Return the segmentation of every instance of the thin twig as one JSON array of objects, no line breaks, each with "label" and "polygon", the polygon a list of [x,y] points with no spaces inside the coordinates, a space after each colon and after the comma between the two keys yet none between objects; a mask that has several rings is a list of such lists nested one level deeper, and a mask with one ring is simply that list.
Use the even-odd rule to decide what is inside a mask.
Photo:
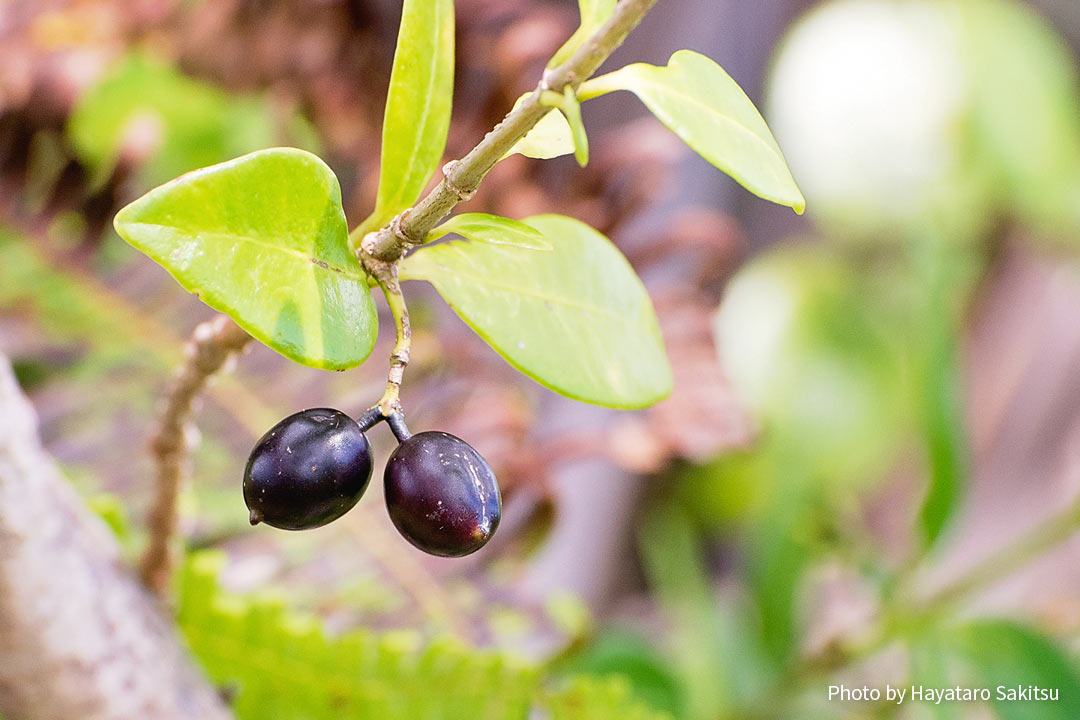
[{"label": "thin twig", "polygon": [[[563,64],[546,70],[535,91],[513,110],[464,157],[450,162],[443,168],[444,176],[438,185],[413,207],[396,216],[385,227],[364,236],[359,243],[358,258],[368,274],[378,282],[394,315],[398,338],[391,356],[387,388],[378,406],[387,417],[397,407],[401,380],[409,358],[411,335],[407,312],[398,282],[396,265],[410,247],[423,243],[429,232],[461,202],[470,198],[490,169],[552,109],[542,101],[545,96],[573,91],[596,71],[659,0],[621,0],[610,19],[601,27]],[[358,239],[354,230],[349,239],[353,248]]]},{"label": "thin twig", "polygon": [[391,263],[399,260],[410,246],[422,243],[427,234],[460,202],[471,197],[488,171],[552,109],[540,101],[546,90],[562,94],[567,87],[575,89],[596,71],[655,4],[658,0],[621,0],[609,20],[592,35],[566,62],[545,72],[535,91],[510,113],[475,147],[461,159],[448,163],[444,168],[444,178],[430,193],[412,208],[405,211],[386,226],[365,236],[361,242],[360,258],[364,262],[364,256]]},{"label": "thin twig", "polygon": [[197,326],[185,348],[185,359],[170,388],[150,442],[151,450],[156,467],[155,497],[148,517],[149,543],[139,563],[139,575],[144,584],[161,598],[167,596],[174,564],[172,541],[178,523],[177,516],[178,495],[188,471],[187,458],[193,434],[188,425],[195,400],[211,376],[220,370],[231,356],[243,349],[251,337],[225,315],[218,316]]}]

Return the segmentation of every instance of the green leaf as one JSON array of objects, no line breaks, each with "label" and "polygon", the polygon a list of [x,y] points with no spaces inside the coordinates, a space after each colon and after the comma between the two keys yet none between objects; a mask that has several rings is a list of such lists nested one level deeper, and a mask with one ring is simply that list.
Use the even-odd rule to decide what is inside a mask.
[{"label": "green leaf", "polygon": [[167,269],[184,288],[199,295],[210,306],[227,314],[254,337],[300,364],[326,369],[345,369],[362,363],[371,352],[377,334],[377,318],[364,271],[348,249],[346,225],[338,182],[331,169],[316,156],[293,148],[273,148],[190,173],[156,189],[119,211],[114,223],[121,236]]},{"label": "green leaf", "polygon": [[[972,668],[979,686],[990,688],[992,695],[991,704],[997,716],[1005,720],[1072,720],[1080,716],[1080,678],[1077,667],[1064,651],[1048,638],[1029,628],[1009,621],[982,621],[969,624],[957,631],[955,641]],[[1009,691],[1033,686],[1058,690],[1059,700],[1008,699]],[[999,690],[1004,690],[1005,698],[999,697]]]},{"label": "green leaf", "polygon": [[782,153],[766,123],[751,101],[728,74],[717,64],[703,55],[687,50],[680,50],[671,57],[667,66],[636,63],[583,83],[577,97],[584,100],[617,90],[628,90],[638,95],[652,113],[694,150],[715,166],[728,174],[751,192],[765,199],[791,207],[800,214],[805,208],[805,201],[793,178]]},{"label": "green leaf", "polygon": [[264,720],[268,717],[299,720],[357,720],[375,718],[390,720],[464,720],[468,719],[517,720],[527,717],[538,691],[539,678],[536,668],[522,660],[494,652],[476,649],[444,636],[422,644],[420,634],[407,631],[374,634],[362,629],[330,636],[317,619],[288,609],[281,601],[264,595],[237,596],[222,590],[215,579],[225,559],[220,553],[201,552],[189,559],[182,571],[178,622],[185,639],[212,681],[236,692],[232,710],[239,720]]},{"label": "green leaf", "polygon": [[[549,159],[573,153],[575,149],[573,133],[566,119],[561,112],[548,112],[531,130],[508,151],[504,158],[516,153],[538,159]],[[532,93],[526,93],[515,102],[514,109],[518,108]]]},{"label": "green leaf", "polygon": [[573,89],[568,85],[564,91],[560,109],[571,129],[574,148],[574,154],[579,166],[584,167],[588,164],[589,154],[589,148],[588,139],[581,113],[580,103]]},{"label": "green leaf", "polygon": [[[796,485],[807,481],[786,478],[783,490],[786,496],[774,499],[763,520],[749,528],[747,545],[753,549],[747,560],[750,592],[760,618],[760,631],[765,651],[780,666],[788,662],[798,646],[800,635],[797,613],[801,586],[815,551],[804,538],[817,515],[806,497],[807,492]],[[787,472],[794,477],[797,470]]]},{"label": "green leaf", "polygon": [[574,675],[553,691],[546,688],[537,666],[508,654],[476,648],[444,636],[423,643],[420,633],[408,631],[373,633],[362,629],[329,635],[318,619],[291,610],[278,599],[264,595],[236,595],[223,590],[215,579],[226,561],[223,554],[206,550],[190,556],[182,567],[177,619],[181,632],[209,678],[235,695],[231,708],[238,720],[414,720],[518,720],[538,716],[569,720],[670,720],[670,716],[653,710],[635,698],[625,677]]},{"label": "green leaf", "polygon": [[522,221],[540,231],[554,251],[537,252],[515,247],[454,241],[424,248],[407,257],[400,267],[402,279],[426,280],[432,283],[453,309],[512,365],[554,391],[579,400],[619,408],[646,407],[668,395],[673,380],[649,295],[627,261],[609,240],[582,222],[560,215],[538,215]]},{"label": "green leaf", "polygon": [[383,226],[416,201],[437,169],[445,148],[451,114],[454,73],[454,0],[405,0],[391,75],[384,118],[379,185],[375,210],[354,235],[359,236]]},{"label": "green leaf", "polygon": [[579,27],[571,37],[559,49],[548,63],[548,67],[555,67],[571,57],[576,50],[587,41],[589,37],[609,19],[614,12],[617,0],[579,0],[579,8],[581,21]]},{"label": "green leaf", "polygon": [[431,242],[450,234],[457,234],[471,241],[545,251],[551,251],[552,247],[537,230],[521,222],[495,215],[483,213],[466,213],[454,216],[431,231],[424,242]]},{"label": "green leaf", "polygon": [[67,133],[73,148],[82,161],[93,169],[95,178],[100,182],[111,174],[126,143],[148,148],[153,159],[147,169],[151,182],[161,182],[180,173],[222,160],[223,136],[222,116],[228,105],[227,98],[220,90],[184,76],[162,62],[149,57],[134,55],[122,60],[80,98],[68,120]]}]

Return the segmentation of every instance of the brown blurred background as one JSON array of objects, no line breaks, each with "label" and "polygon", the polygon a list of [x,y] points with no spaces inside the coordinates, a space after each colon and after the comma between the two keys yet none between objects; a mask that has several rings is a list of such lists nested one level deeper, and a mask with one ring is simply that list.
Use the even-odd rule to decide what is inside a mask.
[{"label": "brown blurred background", "polygon": [[[1071,0],[973,3],[962,12],[949,2],[664,0],[608,63],[662,62],[685,46],[717,59],[766,114],[810,203],[805,217],[755,198],[689,151],[626,93],[585,105],[594,157],[584,170],[570,158],[541,162],[514,156],[497,165],[468,208],[515,217],[552,210],[588,221],[615,241],[642,275],[655,304],[677,379],[673,396],[647,411],[618,413],[554,396],[509,368],[426,287],[408,287],[416,337],[402,396],[414,429],[440,428],[467,438],[493,463],[507,501],[503,529],[486,550],[464,562],[426,558],[396,538],[374,493],[341,522],[300,536],[248,528],[238,483],[251,443],[279,418],[305,406],[334,406],[357,415],[379,396],[390,346],[388,313],[372,360],[345,375],[303,369],[259,345],[206,393],[183,516],[189,547],[225,549],[229,559],[221,580],[234,591],[274,588],[336,630],[411,628],[628,675],[643,698],[678,717],[868,717],[882,709],[824,703],[824,679],[894,606],[912,607],[1069,506],[1080,489],[1080,138],[1076,84],[1080,7]],[[192,328],[213,314],[111,231],[111,217],[122,204],[181,172],[270,145],[296,145],[317,151],[338,174],[351,224],[365,216],[376,191],[382,111],[400,4],[386,0],[0,0],[0,345],[40,414],[42,438],[85,498],[131,517],[130,555],[140,548],[153,468],[144,444],[157,402]],[[550,0],[458,0],[457,82],[447,157],[461,157],[537,80],[549,56],[576,27],[576,3]],[[1016,572],[990,578],[928,623],[939,632],[972,618],[1005,615],[1045,634],[1071,660],[1080,623],[1076,538],[1024,557]],[[544,608],[562,592],[578,599],[595,617],[588,630],[566,631]],[[853,664],[859,682],[900,681],[908,664],[887,653]],[[926,639],[913,629],[883,646],[917,657]],[[796,710],[770,710],[770,687],[792,687]],[[943,649],[933,682],[955,680]],[[923,153],[941,165],[900,172]],[[388,436],[376,435],[377,458],[389,454]],[[924,63],[889,65],[891,51]],[[902,106],[916,121],[885,117]]]}]

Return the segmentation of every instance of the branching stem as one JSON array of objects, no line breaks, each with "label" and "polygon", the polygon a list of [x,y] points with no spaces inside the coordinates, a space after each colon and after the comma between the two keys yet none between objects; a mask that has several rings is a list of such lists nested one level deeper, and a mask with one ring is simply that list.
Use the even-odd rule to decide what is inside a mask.
[{"label": "branching stem", "polygon": [[197,326],[186,346],[185,359],[170,388],[150,442],[151,451],[156,467],[155,495],[148,519],[149,543],[139,563],[139,575],[144,584],[163,599],[168,591],[174,563],[172,544],[178,522],[178,496],[187,473],[187,457],[192,435],[189,424],[195,400],[211,376],[218,372],[230,357],[244,348],[251,338],[226,315],[218,316]]},{"label": "branching stem", "polygon": [[[368,274],[376,280],[382,289],[395,319],[397,339],[391,358],[386,391],[378,406],[387,417],[399,404],[399,391],[403,373],[408,361],[411,336],[407,312],[398,281],[396,264],[412,246],[422,244],[430,231],[450,213],[457,204],[470,198],[490,169],[552,109],[542,100],[574,90],[593,74],[639,23],[658,0],[621,0],[609,20],[602,26],[562,64],[546,70],[535,90],[461,159],[452,161],[443,168],[444,177],[436,187],[413,207],[405,210],[384,227],[361,238],[357,255]],[[349,240],[354,247],[357,239],[355,229]]]}]

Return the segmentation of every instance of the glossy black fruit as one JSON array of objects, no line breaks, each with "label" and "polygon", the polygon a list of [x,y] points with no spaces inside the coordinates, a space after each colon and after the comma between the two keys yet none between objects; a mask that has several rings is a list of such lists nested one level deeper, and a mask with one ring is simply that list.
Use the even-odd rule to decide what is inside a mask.
[{"label": "glossy black fruit", "polygon": [[283,419],[260,439],[251,453],[244,474],[244,495],[252,524],[263,522],[278,528],[290,530],[308,529],[324,525],[340,517],[357,503],[369,484],[373,463],[369,444],[358,424],[346,414],[335,409],[308,409]]},{"label": "glossy black fruit", "polygon": [[456,557],[467,555],[481,548],[496,530],[501,516],[501,497],[494,473],[482,456],[462,439],[443,432],[422,432],[405,439],[389,458],[384,475],[386,501],[391,519],[401,534],[417,548],[434,555]]}]

